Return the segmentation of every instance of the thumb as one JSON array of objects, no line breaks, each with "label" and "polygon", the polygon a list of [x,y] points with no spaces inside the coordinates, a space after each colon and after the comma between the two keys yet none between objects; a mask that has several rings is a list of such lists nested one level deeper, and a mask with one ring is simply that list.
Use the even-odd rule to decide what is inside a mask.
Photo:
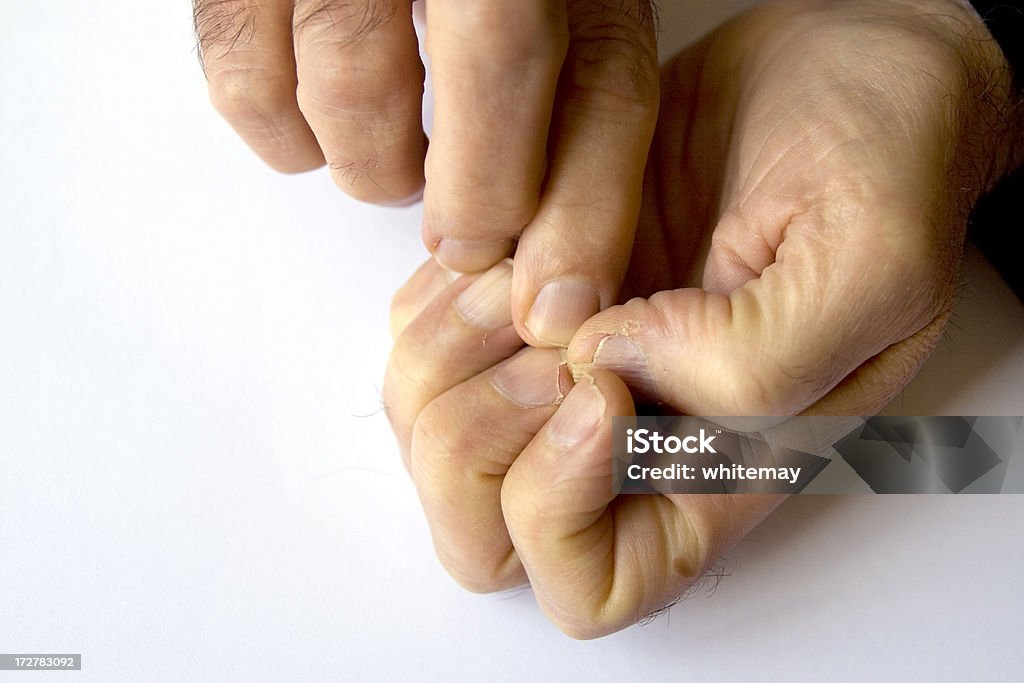
[{"label": "thumb", "polygon": [[513,463],[504,480],[501,492],[502,511],[509,533],[542,610],[561,629],[576,638],[594,638],[628,626],[685,593],[718,557],[767,516],[785,497],[778,495],[615,495],[612,480],[612,417],[634,415],[630,392],[613,373],[596,370],[574,386],[558,410]]},{"label": "thumb", "polygon": [[667,404],[682,413],[700,415],[792,416],[816,402],[860,366],[894,344],[919,332],[943,314],[942,298],[928,289],[938,278],[927,270],[928,261],[889,253],[884,260],[869,252],[842,249],[840,253],[859,253],[858,263],[843,263],[844,258],[795,243],[784,258],[726,294],[692,288],[658,292],[648,299],[635,299],[594,316],[578,330],[568,349],[567,358],[575,373],[594,366],[616,372],[640,399]]}]

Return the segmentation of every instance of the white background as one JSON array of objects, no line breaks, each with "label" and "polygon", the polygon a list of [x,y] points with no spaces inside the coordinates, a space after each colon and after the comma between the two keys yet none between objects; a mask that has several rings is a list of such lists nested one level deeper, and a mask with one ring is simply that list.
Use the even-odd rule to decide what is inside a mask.
[{"label": "white background", "polygon": [[[0,673],[0,680],[166,680],[457,679],[674,677],[686,680],[873,678],[1014,680],[1020,676],[1024,502],[1020,497],[797,497],[730,554],[717,593],[699,592],[650,625],[584,644],[563,637],[541,617],[528,590],[481,598],[458,589],[435,561],[423,519],[380,409],[378,389],[390,342],[386,322],[389,295],[425,256],[418,237],[419,209],[385,210],[358,205],[334,189],[325,171],[289,178],[265,170],[210,109],[192,46],[188,3],[108,1],[101,3],[7,3],[0,32],[0,568],[0,652],[82,652],[81,673]],[[890,412],[910,414],[1024,414],[1024,309],[977,254],[970,252],[962,302],[944,345]],[[665,3],[665,47],[682,44],[729,11],[729,3]]]}]

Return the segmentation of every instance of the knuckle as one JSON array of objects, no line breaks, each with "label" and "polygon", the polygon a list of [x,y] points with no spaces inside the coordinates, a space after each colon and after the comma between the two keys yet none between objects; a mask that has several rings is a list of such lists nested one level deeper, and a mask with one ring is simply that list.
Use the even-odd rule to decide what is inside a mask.
[{"label": "knuckle", "polygon": [[422,485],[429,496],[443,504],[455,504],[458,492],[445,485],[453,480],[452,473],[463,473],[469,465],[469,448],[462,430],[452,428],[452,411],[443,401],[435,400],[425,406],[416,418],[413,436],[413,446],[415,454],[413,476],[418,485]]},{"label": "knuckle", "polygon": [[541,491],[539,483],[512,470],[507,476],[500,493],[502,512],[508,526],[515,538],[527,548],[539,541],[543,541],[549,538],[552,518],[554,519],[554,496],[548,491]]},{"label": "knuckle", "polygon": [[398,399],[389,381],[385,379],[385,384],[381,394],[381,402],[384,414],[392,431],[403,447],[407,450],[411,421],[406,418],[404,407]]},{"label": "knuckle", "polygon": [[624,110],[630,113],[652,114],[656,111],[659,95],[659,72],[656,54],[652,44],[643,31],[626,23],[608,22],[594,22],[581,27],[573,33],[564,76],[571,92],[596,102],[602,107],[613,111]]},{"label": "knuckle", "polygon": [[442,520],[453,517],[464,517],[467,500],[467,476],[473,477],[474,461],[472,445],[461,430],[452,428],[452,407],[441,401],[433,401],[422,410],[415,423],[413,434],[412,476],[434,532],[435,549],[440,562],[450,576],[463,588],[474,593],[491,593],[503,590],[519,583],[518,564],[508,562],[508,556],[494,555],[486,550],[487,545],[477,538],[444,526]]},{"label": "knuckle", "polygon": [[419,395],[428,390],[423,374],[421,363],[417,362],[416,344],[410,344],[407,340],[407,335],[403,334],[394,345],[388,363],[385,388],[390,390],[393,396],[407,401],[415,396]]},{"label": "knuckle", "polygon": [[382,389],[382,401],[386,408],[386,414],[394,432],[408,445],[415,423],[429,390],[420,374],[408,368],[417,364],[410,362],[410,356],[399,349],[403,342],[400,337],[390,357]]},{"label": "knuckle", "polygon": [[395,12],[394,3],[377,0],[361,3],[320,0],[306,0],[297,4],[295,15],[296,59],[298,77],[297,99],[304,114],[357,122],[365,127],[382,127],[377,121],[383,111],[418,110],[424,77],[424,69],[417,59],[398,58],[390,47],[371,50],[359,48],[360,44],[379,26],[390,21]]},{"label": "knuckle", "polygon": [[413,477],[432,499],[457,507],[467,494],[475,491],[477,485],[491,481],[493,477],[504,477],[514,457],[521,451],[524,440],[529,440],[530,431],[511,423],[501,430],[489,428],[467,421],[474,397],[462,392],[438,396],[424,405],[418,412],[413,431],[413,446],[416,462]]},{"label": "knuckle", "polygon": [[381,60],[369,66],[358,66],[321,52],[301,60],[299,64],[299,81],[296,94],[300,109],[306,114],[340,117],[344,119],[364,118],[372,125],[382,111],[393,111],[412,108],[418,105],[423,85],[423,67],[412,68],[398,60]]},{"label": "knuckle", "polygon": [[273,127],[273,122],[285,115],[295,103],[287,89],[280,88],[262,69],[253,67],[214,71],[209,77],[209,92],[211,101],[215,109],[232,124],[248,128]]},{"label": "knuckle", "polygon": [[652,33],[656,31],[658,24],[658,10],[657,3],[652,0],[568,0],[569,15],[577,19],[588,19],[613,17],[618,21]]},{"label": "knuckle", "polygon": [[635,113],[654,113],[657,102],[658,77],[652,73],[656,69],[647,64],[648,57],[629,42],[615,39],[603,39],[596,41],[587,41],[580,43],[567,63],[566,79],[571,92],[597,104],[602,109]]}]

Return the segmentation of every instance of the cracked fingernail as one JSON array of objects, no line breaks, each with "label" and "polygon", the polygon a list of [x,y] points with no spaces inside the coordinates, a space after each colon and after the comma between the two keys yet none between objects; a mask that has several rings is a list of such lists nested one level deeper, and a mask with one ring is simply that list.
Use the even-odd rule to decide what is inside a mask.
[{"label": "cracked fingernail", "polygon": [[646,355],[634,341],[624,336],[613,335],[604,338],[599,343],[594,356],[593,365],[614,372],[630,387],[641,391],[645,394],[653,396],[654,384]]},{"label": "cracked fingernail", "polygon": [[492,378],[492,384],[501,393],[515,403],[523,407],[537,407],[556,404],[561,401],[571,384],[571,379],[558,351],[551,349],[526,348],[499,366]]}]

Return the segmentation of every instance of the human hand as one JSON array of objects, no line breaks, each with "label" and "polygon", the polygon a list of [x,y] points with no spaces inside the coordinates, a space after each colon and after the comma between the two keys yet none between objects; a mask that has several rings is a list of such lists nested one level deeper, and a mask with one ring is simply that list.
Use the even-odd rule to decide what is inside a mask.
[{"label": "human hand", "polygon": [[685,414],[787,416],[800,412],[861,415],[876,413],[905,386],[939,341],[955,296],[967,216],[980,195],[1022,160],[1022,112],[1005,59],[969,3],[958,0],[871,1],[839,3],[788,0],[764,4],[742,15],[675,59],[664,70],[662,111],[649,165],[646,202],[624,294],[641,297],[597,315],[580,328],[568,350],[568,359],[584,368],[591,363],[620,374],[635,393]]},{"label": "human hand", "polygon": [[678,595],[722,552],[766,516],[781,499],[768,496],[644,496],[611,500],[610,415],[631,415],[633,400],[610,369],[624,376],[634,391],[680,411],[708,415],[868,414],[883,406],[911,378],[940,336],[952,299],[965,217],[974,199],[1020,157],[1006,66],[975,15],[957,3],[851,3],[843,6],[792,1],[750,11],[681,55],[665,70],[663,112],[649,169],[645,206],[625,288],[626,295],[646,296],[595,316],[576,334],[567,355],[587,376],[572,390],[560,357],[546,349],[520,349],[506,302],[512,281],[504,263],[481,278],[462,277],[451,285],[434,263],[426,264],[394,299],[396,343],[385,387],[385,402],[429,519],[440,559],[457,580],[473,590],[497,590],[529,579],[544,610],[567,633],[587,638],[622,628]]},{"label": "human hand", "polygon": [[510,301],[513,270],[506,260],[482,275],[464,275],[450,284],[448,276],[433,260],[425,263],[394,298],[391,315],[396,340],[384,385],[385,405],[425,511],[439,560],[459,583],[476,592],[496,591],[529,582],[542,609],[560,629],[575,637],[598,637],[632,624],[679,595],[700,578],[715,559],[764,518],[783,498],[771,495],[688,495],[612,497],[611,418],[635,413],[626,385],[611,372],[595,369],[575,383],[558,350],[525,347],[513,328]]},{"label": "human hand", "polygon": [[286,172],[305,171],[327,163],[338,185],[355,198],[376,203],[403,204],[415,199],[425,182],[423,242],[442,264],[455,271],[481,272],[508,255],[517,237],[514,317],[522,335],[537,346],[565,346],[578,326],[601,308],[616,303],[637,220],[641,184],[658,107],[658,69],[651,0],[473,0],[431,0],[426,5],[426,50],[431,60],[436,118],[428,151],[420,117],[424,71],[413,26],[410,0],[194,0],[197,33],[213,104],[244,139],[269,165]]}]

